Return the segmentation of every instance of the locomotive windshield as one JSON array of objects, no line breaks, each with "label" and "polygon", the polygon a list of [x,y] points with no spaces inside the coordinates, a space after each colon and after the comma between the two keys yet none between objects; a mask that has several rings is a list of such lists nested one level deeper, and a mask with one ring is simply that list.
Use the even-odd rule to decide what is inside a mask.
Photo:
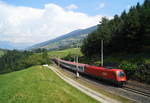
[{"label": "locomotive windshield", "polygon": [[124,71],[123,73],[122,71],[118,73],[119,78],[120,77],[124,77],[125,76]]}]

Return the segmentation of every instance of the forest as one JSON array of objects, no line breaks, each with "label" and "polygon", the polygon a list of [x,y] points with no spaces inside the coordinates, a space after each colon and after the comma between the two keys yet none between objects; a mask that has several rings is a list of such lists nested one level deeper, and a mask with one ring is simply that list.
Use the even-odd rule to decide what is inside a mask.
[{"label": "forest", "polygon": [[[123,69],[126,71],[128,78],[132,77],[130,78],[136,79],[139,81],[143,81],[149,83],[150,83],[150,79],[148,79],[150,74],[150,56],[149,54],[150,50],[150,0],[145,0],[143,4],[141,6],[138,2],[136,6],[132,6],[129,10],[128,12],[124,11],[119,15],[115,15],[113,19],[110,20],[104,17],[98,26],[97,30],[88,35],[87,38],[84,39],[83,44],[81,48],[82,53],[87,57],[91,59],[95,58],[100,57],[101,53],[101,40],[105,41],[104,42],[104,62],[105,60],[104,66],[109,65],[112,63],[115,67]],[[109,64],[110,60],[106,60],[106,58],[111,58],[113,54],[113,58]],[[117,62],[116,61],[115,63],[116,59],[118,59]],[[117,58],[119,55],[119,59]],[[136,77],[136,78],[133,77],[137,76]],[[145,59],[148,58],[149,58],[149,59]]]},{"label": "forest", "polygon": [[101,40],[104,40],[104,52],[109,54],[115,52],[119,52],[136,53],[143,52],[150,48],[150,0],[145,0],[144,4],[142,5],[141,6],[138,2],[136,6],[132,6],[127,14],[126,10],[125,12],[124,10],[120,16],[116,15],[115,15],[113,19],[110,20],[104,17],[98,26],[97,30],[88,35],[88,36],[83,42],[82,51],[85,55],[90,56],[95,55],[99,55],[99,51],[101,47]]}]

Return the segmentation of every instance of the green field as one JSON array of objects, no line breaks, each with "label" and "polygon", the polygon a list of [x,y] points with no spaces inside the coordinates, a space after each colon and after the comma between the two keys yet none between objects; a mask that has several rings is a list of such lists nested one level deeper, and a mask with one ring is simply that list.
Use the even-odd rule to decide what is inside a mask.
[{"label": "green field", "polygon": [[98,103],[97,101],[86,95],[82,93],[68,84],[62,80],[55,74],[52,71],[45,67],[41,66],[35,66],[24,70],[19,71],[6,74],[0,75],[0,103]]},{"label": "green field", "polygon": [[0,49],[0,58],[3,54],[4,56],[4,51],[1,51]]},{"label": "green field", "polygon": [[68,55],[69,54],[77,54],[81,56],[82,56],[82,54],[79,48],[72,48],[63,50],[56,51],[52,51],[48,52],[50,58],[51,57],[55,57],[62,58]]}]

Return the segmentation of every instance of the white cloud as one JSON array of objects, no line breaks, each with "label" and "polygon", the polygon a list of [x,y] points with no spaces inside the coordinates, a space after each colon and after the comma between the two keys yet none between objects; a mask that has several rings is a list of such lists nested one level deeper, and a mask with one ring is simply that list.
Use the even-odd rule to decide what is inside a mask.
[{"label": "white cloud", "polygon": [[67,10],[73,10],[78,8],[79,7],[74,4],[71,4],[65,8],[69,9]]},{"label": "white cloud", "polygon": [[101,9],[105,7],[105,3],[100,3],[99,6],[100,10]]},{"label": "white cloud", "polygon": [[126,9],[130,9],[131,5],[127,5],[126,8]]},{"label": "white cloud", "polygon": [[9,41],[15,43],[36,43],[51,39],[74,30],[82,28],[85,28],[98,24],[102,16],[101,15],[91,16],[88,15],[84,13],[77,12],[71,11],[67,11],[61,7],[55,4],[46,4],[43,9],[37,9],[29,7],[18,6],[14,6],[10,5],[0,2],[0,40],[3,41]]}]

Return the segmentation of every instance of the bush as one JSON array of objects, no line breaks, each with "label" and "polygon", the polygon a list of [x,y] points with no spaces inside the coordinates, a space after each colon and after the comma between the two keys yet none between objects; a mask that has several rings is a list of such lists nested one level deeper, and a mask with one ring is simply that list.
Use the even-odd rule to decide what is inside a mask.
[{"label": "bush", "polygon": [[137,70],[135,71],[134,76],[135,77],[134,80],[135,80],[149,84],[150,84],[150,63],[146,64],[148,63],[139,65]]},{"label": "bush", "polygon": [[150,63],[146,63],[138,64],[139,65],[135,64],[125,62],[121,64],[120,63],[119,68],[123,69],[126,73],[127,77],[127,79],[131,79],[141,82],[145,83],[150,84]]},{"label": "bush", "polygon": [[123,63],[118,66],[118,67],[122,69],[126,72],[127,78],[127,79],[132,78],[137,68],[137,65],[135,64],[130,63],[126,62]]}]

